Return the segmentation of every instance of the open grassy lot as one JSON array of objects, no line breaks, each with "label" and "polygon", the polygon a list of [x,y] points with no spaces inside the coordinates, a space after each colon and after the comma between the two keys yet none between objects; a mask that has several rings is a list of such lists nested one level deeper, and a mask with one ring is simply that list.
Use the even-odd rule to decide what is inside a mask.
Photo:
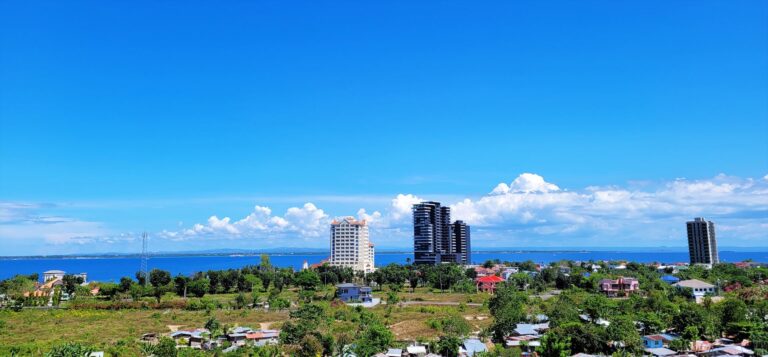
[{"label": "open grassy lot", "polygon": [[[427,288],[418,288],[412,293],[410,289],[406,289],[398,294],[401,300],[406,301],[444,302],[465,303],[477,303],[482,304],[490,298],[490,295],[486,293],[459,293],[447,291],[443,293],[439,290]],[[375,290],[374,295],[386,297],[386,293],[379,294],[379,292]]]},{"label": "open grassy lot", "polygon": [[[144,333],[153,332],[165,333],[170,331],[168,325],[180,325],[184,327],[202,327],[210,316],[204,311],[167,310],[45,310],[26,309],[20,312],[4,311],[0,312],[1,327],[0,332],[0,355],[5,356],[9,355],[13,346],[23,352],[37,354],[58,343],[70,341],[77,341],[96,345],[104,349],[117,344],[130,344]],[[232,325],[240,325],[258,327],[260,323],[282,321],[288,317],[287,311],[279,312],[268,312],[253,310],[220,310],[211,312],[221,323]]]},{"label": "open grassy lot", "polygon": [[[94,345],[112,355],[136,355],[140,353],[138,340],[142,334],[151,332],[162,333],[170,332],[169,325],[184,328],[202,327],[210,316],[214,316],[223,324],[231,326],[248,326],[256,328],[265,323],[277,329],[289,317],[287,310],[280,311],[218,309],[208,312],[177,309],[126,309],[118,310],[66,309],[51,310],[25,309],[19,312],[0,311],[0,356],[10,355],[13,350],[22,355],[41,355],[52,346],[64,342],[78,341]],[[429,321],[451,316],[459,316],[467,321],[474,332],[489,326],[490,321],[487,309],[481,306],[466,306],[468,302],[483,303],[489,296],[481,294],[434,293],[427,289],[417,289],[416,293],[402,292],[398,294],[401,302],[410,300],[423,302],[450,303],[455,305],[411,305],[397,304],[390,306],[383,304],[371,309],[391,328],[398,341],[430,340],[439,336],[440,331],[430,326]],[[220,294],[207,296],[227,306],[237,294]],[[334,317],[334,311],[350,308],[321,302]],[[296,302],[296,291],[286,291],[282,295]],[[331,289],[316,292],[315,298],[326,298]],[[375,292],[376,296],[386,300],[387,291]],[[169,300],[180,299],[172,296]]]}]

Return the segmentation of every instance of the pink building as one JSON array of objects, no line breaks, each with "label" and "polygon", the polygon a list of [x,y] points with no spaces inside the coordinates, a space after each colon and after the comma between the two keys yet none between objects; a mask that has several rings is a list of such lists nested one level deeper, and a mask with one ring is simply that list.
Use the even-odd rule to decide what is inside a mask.
[{"label": "pink building", "polygon": [[611,297],[620,296],[625,296],[631,293],[639,291],[639,281],[635,278],[625,277],[621,277],[615,280],[609,279],[604,279],[600,280],[599,285],[600,291]]}]

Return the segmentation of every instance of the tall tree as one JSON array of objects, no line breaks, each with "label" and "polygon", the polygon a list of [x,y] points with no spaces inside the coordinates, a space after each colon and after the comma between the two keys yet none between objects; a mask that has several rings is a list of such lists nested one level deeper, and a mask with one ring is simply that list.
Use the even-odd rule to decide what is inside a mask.
[{"label": "tall tree", "polygon": [[494,318],[494,322],[491,329],[495,341],[502,342],[516,327],[517,323],[523,321],[525,317],[524,307],[527,302],[527,295],[517,292],[515,289],[503,283],[496,291],[494,296],[489,301],[489,309]]}]

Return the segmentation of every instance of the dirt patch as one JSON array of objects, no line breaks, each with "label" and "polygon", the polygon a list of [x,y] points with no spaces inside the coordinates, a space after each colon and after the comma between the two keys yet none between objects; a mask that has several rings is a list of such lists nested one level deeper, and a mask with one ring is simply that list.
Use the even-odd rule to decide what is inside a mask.
[{"label": "dirt patch", "polygon": [[489,316],[485,315],[465,315],[464,318],[469,321],[481,321],[485,320],[489,318]]},{"label": "dirt patch", "polygon": [[437,332],[427,326],[427,324],[422,320],[413,319],[399,322],[389,326],[394,335],[396,340],[416,340],[420,338],[428,338],[426,339],[436,338]]}]

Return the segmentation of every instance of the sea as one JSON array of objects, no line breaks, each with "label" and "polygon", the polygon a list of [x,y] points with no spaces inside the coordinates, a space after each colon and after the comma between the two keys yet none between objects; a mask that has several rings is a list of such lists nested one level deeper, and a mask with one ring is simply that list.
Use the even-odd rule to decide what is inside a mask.
[{"label": "sea", "polygon": [[[29,258],[0,257],[0,279],[6,279],[18,274],[41,274],[48,270],[62,270],[68,273],[88,273],[88,281],[110,281],[117,282],[123,276],[134,277],[141,266],[141,259],[135,256],[82,257],[70,257],[44,258],[41,257]],[[498,259],[502,261],[532,261],[545,264],[553,261],[566,260],[582,261],[623,260],[645,263],[658,262],[667,264],[688,261],[688,253],[683,251],[642,252],[638,251],[486,251],[472,253],[471,261],[479,264],[488,260]],[[259,265],[260,255],[233,255],[167,256],[151,256],[148,260],[148,269],[160,269],[170,271],[174,276],[178,274],[190,275],[200,271],[240,268],[247,265]],[[292,267],[299,270],[305,261],[310,264],[317,263],[327,258],[327,254],[318,253],[282,254],[269,254],[271,264],[280,267]],[[736,262],[748,260],[759,262],[768,262],[768,250],[766,251],[720,251],[719,255],[722,262]],[[375,265],[379,267],[394,263],[404,264],[414,257],[412,253],[394,253],[380,252],[375,255]]]}]

